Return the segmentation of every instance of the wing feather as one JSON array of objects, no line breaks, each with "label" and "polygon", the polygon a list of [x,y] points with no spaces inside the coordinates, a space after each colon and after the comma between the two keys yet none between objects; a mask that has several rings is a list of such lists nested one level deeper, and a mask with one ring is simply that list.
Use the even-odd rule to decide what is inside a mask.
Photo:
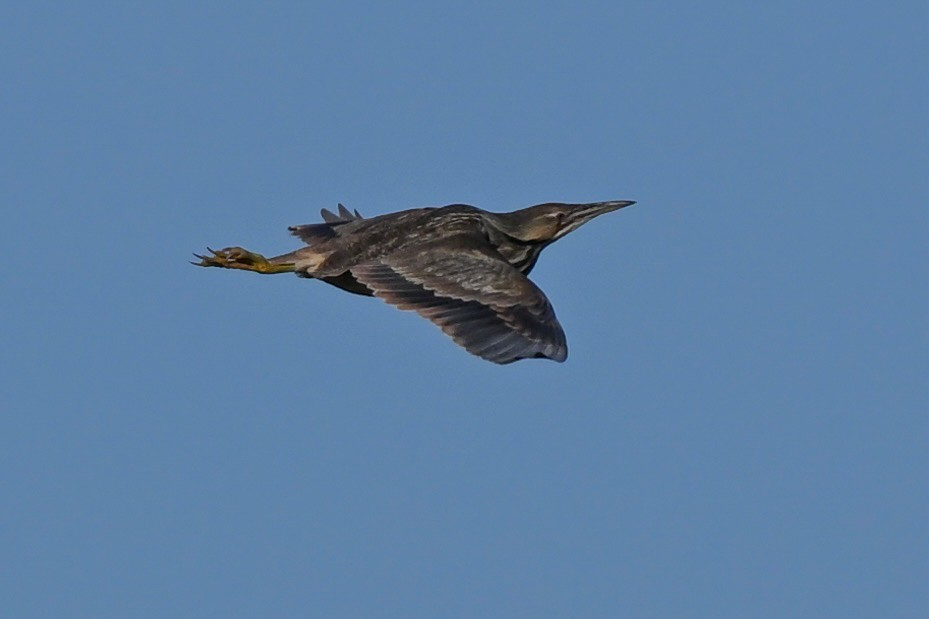
[{"label": "wing feather", "polygon": [[374,295],[401,309],[415,311],[438,326],[457,343],[473,354],[504,365],[523,358],[544,357],[563,362],[567,355],[566,338],[551,305],[541,290],[490,248],[472,240],[465,239],[457,245],[447,243],[430,245],[385,256],[378,260],[354,266],[349,270],[355,278],[373,291]]}]

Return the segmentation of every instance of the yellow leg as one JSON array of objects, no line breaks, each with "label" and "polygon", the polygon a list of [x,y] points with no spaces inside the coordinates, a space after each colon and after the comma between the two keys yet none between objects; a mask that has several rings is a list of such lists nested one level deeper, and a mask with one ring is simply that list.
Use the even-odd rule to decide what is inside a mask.
[{"label": "yellow leg", "polygon": [[231,247],[219,250],[207,248],[211,255],[204,255],[194,254],[200,261],[191,263],[197,266],[208,267],[215,267],[244,270],[265,274],[272,274],[290,272],[294,272],[294,263],[287,261],[293,256],[289,254],[269,259],[260,254],[248,251],[240,247]]}]

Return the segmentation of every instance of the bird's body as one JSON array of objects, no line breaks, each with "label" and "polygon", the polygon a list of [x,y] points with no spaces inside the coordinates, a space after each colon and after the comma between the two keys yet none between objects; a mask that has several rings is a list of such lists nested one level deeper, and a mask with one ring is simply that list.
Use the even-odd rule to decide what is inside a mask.
[{"label": "bird's body", "polygon": [[547,203],[507,213],[492,213],[464,204],[406,210],[365,219],[339,205],[339,215],[323,210],[324,223],[294,226],[289,229],[308,245],[291,253],[268,259],[237,247],[213,252],[196,264],[271,273],[293,272],[302,277],[316,278],[356,294],[377,296],[399,308],[413,310],[437,324],[460,345],[472,353],[497,363],[509,363],[523,358],[542,357],[562,361],[568,356],[564,333],[545,294],[527,278],[543,248],[595,216],[633,204],[630,200],[584,204]]}]

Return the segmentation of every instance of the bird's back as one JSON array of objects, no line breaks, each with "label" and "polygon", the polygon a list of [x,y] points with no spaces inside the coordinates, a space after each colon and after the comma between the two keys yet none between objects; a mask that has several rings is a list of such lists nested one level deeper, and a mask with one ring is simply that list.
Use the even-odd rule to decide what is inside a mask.
[{"label": "bird's back", "polygon": [[325,224],[314,224],[292,228],[294,234],[321,251],[330,252],[353,264],[367,262],[400,250],[453,238],[462,235],[483,235],[481,210],[467,205],[451,205],[449,206],[411,209],[364,219],[358,218]]}]

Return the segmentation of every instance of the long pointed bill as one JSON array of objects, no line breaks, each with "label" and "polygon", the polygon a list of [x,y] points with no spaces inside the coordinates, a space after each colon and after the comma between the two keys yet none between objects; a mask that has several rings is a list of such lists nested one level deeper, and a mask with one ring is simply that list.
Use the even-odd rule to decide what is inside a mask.
[{"label": "long pointed bill", "polygon": [[572,211],[575,216],[585,221],[602,214],[613,211],[635,204],[635,201],[623,200],[625,201],[612,201],[584,204],[578,204],[576,209]]},{"label": "long pointed bill", "polygon": [[567,212],[568,216],[568,220],[558,232],[555,238],[560,238],[584,224],[597,216],[635,204],[635,201],[624,200],[571,205],[572,208]]}]

